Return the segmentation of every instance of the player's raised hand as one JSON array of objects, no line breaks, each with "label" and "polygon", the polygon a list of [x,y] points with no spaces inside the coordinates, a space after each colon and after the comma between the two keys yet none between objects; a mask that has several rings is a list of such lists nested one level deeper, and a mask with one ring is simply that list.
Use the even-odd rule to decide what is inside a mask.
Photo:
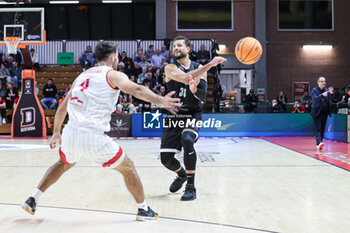
[{"label": "player's raised hand", "polygon": [[220,56],[215,56],[210,62],[211,65],[213,66],[217,66],[217,65],[222,63],[228,60]]},{"label": "player's raised hand", "polygon": [[57,141],[60,145],[61,143],[61,135],[59,134],[53,134],[53,135],[50,142],[50,148],[53,149],[56,147]]},{"label": "player's raised hand", "polygon": [[181,107],[182,104],[179,103],[180,99],[178,98],[172,98],[172,96],[177,92],[173,91],[167,94],[167,95],[163,97],[163,104],[161,104],[173,114],[176,114],[177,110],[172,107]]}]

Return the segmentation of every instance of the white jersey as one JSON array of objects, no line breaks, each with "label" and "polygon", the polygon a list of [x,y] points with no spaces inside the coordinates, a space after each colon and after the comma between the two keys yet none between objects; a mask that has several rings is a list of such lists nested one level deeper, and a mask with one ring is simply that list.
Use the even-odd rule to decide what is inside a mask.
[{"label": "white jersey", "polygon": [[109,71],[114,70],[110,67],[106,66],[97,66],[89,69],[82,73],[76,78],[71,97],[68,101],[67,109],[69,116],[69,120],[68,125],[83,130],[87,130],[91,129],[103,132],[107,132],[110,131],[110,123],[111,115],[115,108],[120,91],[109,84],[107,77]]}]

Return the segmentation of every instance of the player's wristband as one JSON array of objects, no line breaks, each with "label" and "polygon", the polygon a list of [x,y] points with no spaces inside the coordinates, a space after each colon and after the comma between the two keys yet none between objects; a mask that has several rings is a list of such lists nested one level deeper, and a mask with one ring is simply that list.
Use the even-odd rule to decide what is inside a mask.
[{"label": "player's wristband", "polygon": [[207,82],[203,79],[201,79],[200,82],[197,87],[197,91],[194,95],[194,96],[202,101],[206,101],[205,100],[207,92],[208,85]]}]

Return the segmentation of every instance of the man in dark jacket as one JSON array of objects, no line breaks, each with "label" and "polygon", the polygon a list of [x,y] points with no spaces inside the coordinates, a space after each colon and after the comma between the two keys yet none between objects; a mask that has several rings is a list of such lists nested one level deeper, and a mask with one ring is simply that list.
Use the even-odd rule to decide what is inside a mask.
[{"label": "man in dark jacket", "polygon": [[312,89],[311,93],[312,99],[312,106],[311,115],[313,118],[314,123],[315,127],[316,147],[317,150],[322,150],[324,146],[323,139],[328,115],[331,115],[330,107],[329,103],[332,97],[333,93],[333,89],[331,86],[328,90],[328,88],[326,88],[326,79],[323,77],[318,77],[317,82],[318,86]]}]

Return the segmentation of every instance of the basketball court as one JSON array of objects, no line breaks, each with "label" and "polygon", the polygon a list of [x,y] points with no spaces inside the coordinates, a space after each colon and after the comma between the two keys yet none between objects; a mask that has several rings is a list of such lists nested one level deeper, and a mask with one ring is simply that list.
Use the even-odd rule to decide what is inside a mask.
[{"label": "basketball court", "polygon": [[348,194],[350,179],[348,168],[342,168],[332,164],[329,158],[347,163],[350,152],[349,144],[327,141],[325,151],[318,154],[316,159],[306,153],[297,152],[301,140],[307,141],[309,145],[313,145],[313,137],[265,138],[201,138],[196,145],[198,166],[196,180],[198,197],[195,202],[180,202],[183,189],[175,194],[169,193],[168,188],[175,176],[161,165],[159,158],[160,138],[124,138],[116,140],[134,161],[143,184],[148,203],[160,214],[160,221],[141,223],[135,221],[136,207],[132,198],[126,189],[121,175],[117,172],[99,167],[87,160],[82,160],[66,174],[42,196],[35,216],[31,216],[20,208],[20,204],[30,195],[50,164],[54,163],[58,158],[58,151],[48,149],[49,139],[8,139],[2,136],[0,150],[0,169],[1,191],[0,196],[1,232],[186,232],[346,232],[350,225],[347,214],[350,210],[350,198]]}]

